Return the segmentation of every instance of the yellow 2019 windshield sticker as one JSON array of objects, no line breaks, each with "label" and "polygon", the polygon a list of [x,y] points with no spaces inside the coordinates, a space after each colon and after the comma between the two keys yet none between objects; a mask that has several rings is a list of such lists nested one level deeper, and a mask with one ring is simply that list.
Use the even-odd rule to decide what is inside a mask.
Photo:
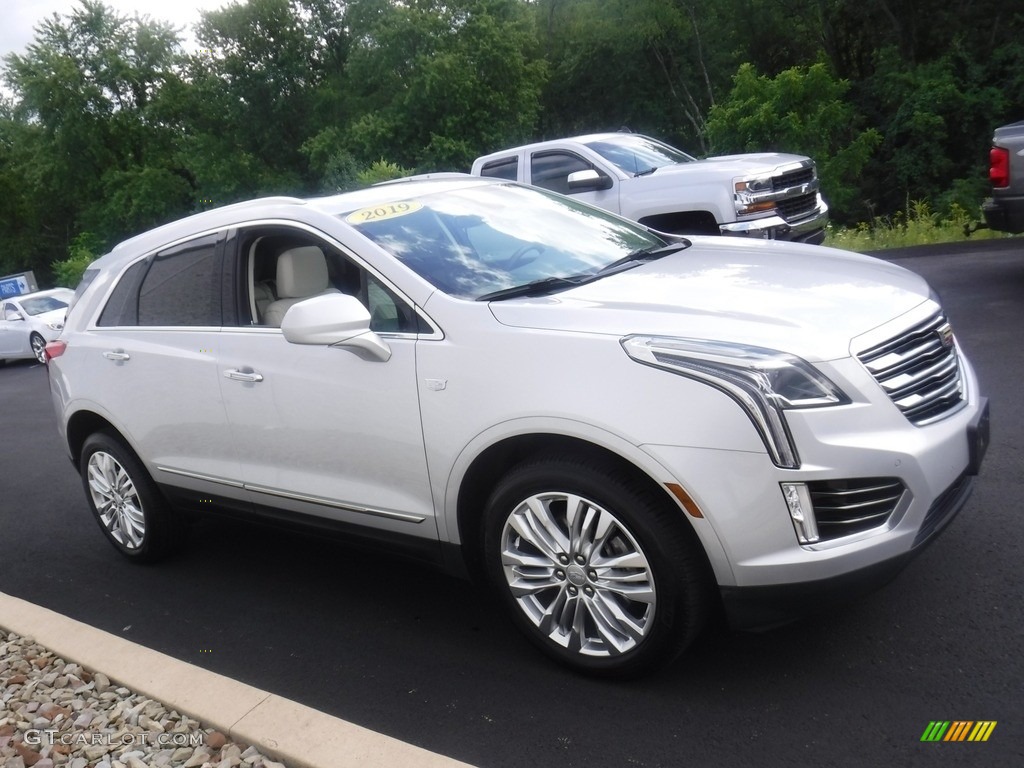
[{"label": "yellow 2019 windshield sticker", "polygon": [[368,223],[407,215],[422,209],[422,204],[415,201],[401,201],[364,208],[353,212],[346,217],[345,221],[351,224],[356,225]]}]

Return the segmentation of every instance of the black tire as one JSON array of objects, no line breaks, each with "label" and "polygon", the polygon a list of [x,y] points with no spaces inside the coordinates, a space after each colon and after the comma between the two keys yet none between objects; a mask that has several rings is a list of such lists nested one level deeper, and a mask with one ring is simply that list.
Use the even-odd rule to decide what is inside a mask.
[{"label": "black tire", "polygon": [[41,335],[33,332],[30,336],[30,346],[37,361],[44,364],[46,363],[45,351],[46,341]]},{"label": "black tire", "polygon": [[81,477],[91,511],[106,537],[121,554],[133,562],[148,563],[163,559],[181,546],[184,531],[181,519],[172,512],[139,459],[121,439],[108,432],[100,431],[89,436],[84,443],[80,461]]},{"label": "black tire", "polygon": [[587,674],[608,677],[635,677],[667,664],[686,648],[704,625],[712,603],[710,570],[694,531],[671,502],[609,462],[585,457],[543,457],[518,465],[503,478],[491,494],[484,513],[483,546],[486,575],[520,629],[549,656]]}]

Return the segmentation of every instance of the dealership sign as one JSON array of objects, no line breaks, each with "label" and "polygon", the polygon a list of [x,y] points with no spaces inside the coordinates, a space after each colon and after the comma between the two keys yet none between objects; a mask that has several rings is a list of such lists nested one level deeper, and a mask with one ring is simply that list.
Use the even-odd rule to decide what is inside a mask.
[{"label": "dealership sign", "polygon": [[32,271],[31,271],[0,277],[0,298],[7,298],[33,292],[39,289]]}]

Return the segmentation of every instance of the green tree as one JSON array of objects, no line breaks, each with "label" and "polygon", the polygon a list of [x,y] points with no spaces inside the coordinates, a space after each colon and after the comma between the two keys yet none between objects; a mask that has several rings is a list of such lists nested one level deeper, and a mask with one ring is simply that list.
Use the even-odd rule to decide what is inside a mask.
[{"label": "green tree", "polygon": [[682,0],[541,0],[536,10],[542,23],[544,47],[552,74],[545,95],[544,133],[554,135],[618,129],[624,127],[673,139],[697,154],[705,153],[705,117],[719,90],[727,87],[729,75],[735,70],[731,25],[724,20],[718,3]]},{"label": "green tree", "polygon": [[23,173],[22,205],[29,207],[41,240],[30,256],[31,266],[46,272],[53,258],[64,253],[77,232],[87,228],[108,241],[156,225],[191,205],[186,172],[176,163],[173,152],[173,133],[153,117],[153,110],[167,81],[173,78],[179,47],[177,35],[168,24],[122,16],[96,0],[84,0],[66,16],[53,15],[37,26],[36,37],[24,53],[7,56],[5,80],[15,94],[16,106],[6,128],[20,137],[12,161]]},{"label": "green tree", "polygon": [[786,70],[773,78],[758,74],[750,64],[744,64],[735,75],[733,89],[725,100],[712,107],[708,120],[708,134],[714,149],[721,153],[753,151],[780,151],[808,155],[817,162],[824,195],[832,207],[833,217],[841,221],[852,221],[868,212],[859,203],[858,177],[881,140],[879,132],[872,128],[862,130],[857,127],[861,121],[845,97],[850,85],[832,76],[824,64]]},{"label": "green tree", "polygon": [[178,118],[184,130],[182,145],[205,205],[217,205],[261,194],[310,191],[315,185],[315,174],[311,174],[301,147],[324,127],[317,114],[321,88],[343,68],[347,47],[341,5],[330,0],[250,0],[203,13],[196,34],[201,49],[189,59],[187,69],[188,88],[177,97]]},{"label": "green tree", "polygon": [[349,128],[350,148],[358,159],[367,163],[383,156],[402,165],[426,169],[467,168],[475,155],[530,137],[539,115],[539,99],[545,76],[545,65],[535,57],[536,37],[532,17],[521,0],[412,0],[403,3],[374,0],[353,5],[349,16],[353,35],[348,77],[353,91],[356,116]]}]

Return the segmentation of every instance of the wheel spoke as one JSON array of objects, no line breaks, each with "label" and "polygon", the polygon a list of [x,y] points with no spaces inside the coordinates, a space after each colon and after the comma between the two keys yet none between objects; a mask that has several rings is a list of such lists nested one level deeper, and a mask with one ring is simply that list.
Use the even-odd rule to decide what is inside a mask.
[{"label": "wheel spoke", "polygon": [[101,523],[111,537],[125,549],[136,549],[142,546],[146,532],[146,517],[134,482],[128,473],[115,457],[104,451],[97,451],[90,456],[87,467],[87,477],[92,501]]},{"label": "wheel spoke", "polygon": [[638,543],[614,514],[580,495],[569,493],[543,493],[526,498],[507,519],[502,536],[501,562],[509,590],[522,611],[545,637],[572,653],[590,656],[614,656],[628,652],[644,639],[651,628],[658,602],[650,566]]},{"label": "wheel spoke", "polygon": [[545,500],[533,496],[526,503],[525,508],[521,508],[515,512],[510,520],[511,527],[528,543],[548,557],[551,562],[557,562],[558,554],[568,551],[569,539],[553,517],[548,504]]}]

